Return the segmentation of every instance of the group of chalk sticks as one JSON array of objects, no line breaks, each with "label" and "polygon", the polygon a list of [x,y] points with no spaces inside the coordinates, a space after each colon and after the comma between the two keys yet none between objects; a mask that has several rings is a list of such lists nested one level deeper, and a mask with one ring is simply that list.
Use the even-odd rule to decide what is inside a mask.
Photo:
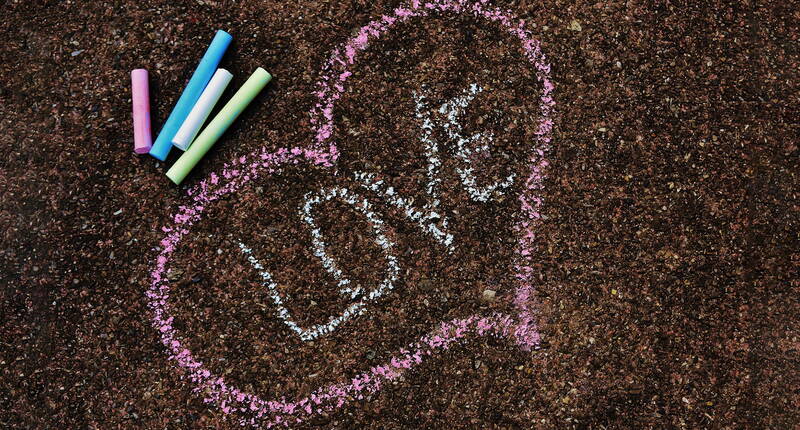
[{"label": "group of chalk sticks", "polygon": [[172,146],[185,151],[166,173],[167,178],[179,185],[221,136],[271,79],[271,75],[261,67],[257,68],[247,80],[198,135],[198,133],[232,78],[232,74],[226,70],[217,68],[232,39],[231,35],[219,29],[154,142],[151,135],[148,72],[144,68],[131,71],[134,136],[134,151],[139,154],[147,153],[162,161],[166,159]]}]

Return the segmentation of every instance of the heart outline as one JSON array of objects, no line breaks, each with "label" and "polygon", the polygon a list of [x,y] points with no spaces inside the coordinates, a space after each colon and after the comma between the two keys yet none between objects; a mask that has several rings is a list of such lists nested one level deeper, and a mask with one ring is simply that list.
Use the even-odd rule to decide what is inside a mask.
[{"label": "heart outline", "polygon": [[[542,199],[537,193],[543,189],[544,169],[548,164],[544,153],[549,149],[553,123],[551,117],[555,104],[551,94],[550,67],[541,51],[539,42],[532,38],[523,21],[517,19],[509,12],[494,8],[485,8],[487,0],[437,0],[423,3],[418,0],[412,0],[409,4],[395,8],[391,15],[386,15],[363,26],[357,35],[335,49],[323,67],[316,94],[319,100],[311,110],[312,126],[317,127],[314,142],[307,148],[283,148],[270,152],[264,147],[224,165],[220,175],[213,173],[187,192],[194,202],[194,206],[181,206],[173,218],[175,225],[161,228],[167,235],[160,241],[161,249],[151,273],[151,284],[146,293],[154,327],[160,334],[162,342],[171,353],[168,358],[187,371],[195,392],[206,392],[205,403],[216,403],[225,414],[241,413],[240,424],[271,427],[301,422],[315,414],[341,407],[351,397],[362,399],[365,393],[376,393],[385,382],[395,379],[403,372],[468,335],[512,337],[525,350],[537,347],[540,339],[531,304],[533,291],[533,269],[529,263],[535,248],[534,227],[539,224]],[[307,162],[318,166],[333,167],[339,155],[338,147],[332,139],[334,104],[345,89],[343,84],[351,74],[347,68],[354,63],[358,53],[369,45],[369,40],[380,36],[396,24],[415,18],[428,16],[432,12],[468,13],[500,25],[502,29],[519,38],[525,55],[534,67],[537,78],[544,88],[539,102],[541,115],[538,122],[537,145],[530,161],[530,172],[519,198],[522,217],[516,227],[519,233],[517,255],[523,260],[514,264],[514,276],[520,282],[513,299],[517,312],[515,316],[498,313],[483,317],[476,315],[441,323],[438,329],[403,348],[384,365],[376,366],[344,383],[321,387],[305,398],[294,401],[266,400],[228,385],[222,377],[214,375],[183,346],[173,326],[168,304],[170,287],[166,276],[167,264],[182,238],[190,232],[190,227],[201,219],[206,206],[264,174],[275,174],[283,165]]]}]

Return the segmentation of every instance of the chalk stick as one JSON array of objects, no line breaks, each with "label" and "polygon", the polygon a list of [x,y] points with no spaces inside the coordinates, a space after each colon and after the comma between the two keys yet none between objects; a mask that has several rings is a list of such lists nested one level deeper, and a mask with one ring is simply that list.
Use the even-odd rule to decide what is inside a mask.
[{"label": "chalk stick", "polygon": [[171,166],[166,175],[176,184],[180,184],[189,173],[234,121],[271,79],[271,75],[263,69],[259,67],[216,115],[194,141],[186,152]]},{"label": "chalk stick", "polygon": [[232,78],[232,74],[224,69],[218,69],[208,84],[172,140],[173,145],[184,151],[189,147],[200,129]]},{"label": "chalk stick", "polygon": [[149,152],[152,146],[150,115],[148,72],[144,69],[136,69],[131,72],[132,92],[132,111],[134,134],[134,151],[138,154],[145,154]]},{"label": "chalk stick", "polygon": [[172,145],[172,139],[197,101],[209,81],[216,70],[224,54],[232,39],[231,35],[222,30],[218,30],[210,45],[202,58],[190,80],[161,130],[150,151],[151,155],[160,160],[165,160]]}]

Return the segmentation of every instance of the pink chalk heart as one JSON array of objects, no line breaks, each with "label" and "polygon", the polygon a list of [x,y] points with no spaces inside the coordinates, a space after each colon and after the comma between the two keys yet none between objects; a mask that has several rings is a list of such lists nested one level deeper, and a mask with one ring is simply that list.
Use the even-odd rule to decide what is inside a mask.
[{"label": "pink chalk heart", "polygon": [[[535,246],[534,229],[539,224],[543,170],[548,165],[544,156],[551,139],[553,100],[549,69],[538,42],[531,37],[524,24],[507,12],[488,7],[484,1],[441,0],[424,3],[414,1],[362,27],[356,36],[334,50],[323,67],[316,94],[318,101],[310,110],[315,137],[309,146],[270,150],[263,148],[226,164],[220,174],[212,174],[188,192],[193,204],[179,209],[172,225],[164,227],[165,237],[151,274],[152,282],[147,292],[153,323],[175,364],[186,370],[188,377],[208,403],[215,403],[225,414],[234,414],[242,425],[270,427],[298,423],[320,413],[339,408],[351,398],[359,399],[376,392],[403,373],[456,343],[484,336],[508,337],[526,351],[537,346],[540,340],[531,307],[533,288],[533,269],[530,264]],[[334,108],[345,93],[356,61],[370,43],[387,35],[393,28],[413,20],[424,19],[435,14],[462,15],[480,20],[515,37],[543,90],[538,100],[539,113],[534,148],[526,169],[526,177],[517,179],[521,184],[513,276],[516,283],[513,300],[514,312],[477,314],[438,323],[427,334],[397,351],[384,363],[338,383],[318,388],[303,398],[269,400],[229,384],[223,376],[212,372],[188,347],[176,326],[171,307],[168,272],[187,235],[204,219],[210,207],[260,178],[274,177],[290,166],[313,166],[318,170],[336,167],[340,152],[334,138]],[[334,316],[327,325],[303,326],[295,321],[289,308],[279,313],[285,324],[305,341],[324,336],[353,315],[360,314],[380,298],[391,277],[385,283],[362,290],[337,277],[342,293],[352,298],[352,310]],[[308,198],[307,214],[313,205],[330,198],[346,201],[370,220],[376,240],[385,252],[386,272],[395,275],[399,272],[392,262],[391,239],[384,234],[380,220],[371,218],[368,204],[343,188],[329,187],[327,191]],[[441,106],[439,112],[446,116],[444,130],[455,140],[479,145],[484,136],[474,135],[462,136],[454,118],[482,89],[474,85]],[[450,243],[447,234],[438,230],[442,223],[425,223],[425,215],[407,209],[408,218],[418,223],[432,239],[447,247]],[[492,189],[476,186],[468,168],[458,172],[474,200],[486,199]],[[389,201],[395,196],[367,173],[359,177],[365,189],[382,192]],[[264,268],[243,244],[242,249],[256,269]],[[315,254],[325,256],[325,244],[319,239],[313,245]],[[465,147],[458,152],[467,160],[476,151]],[[328,271],[336,278],[337,268],[334,262],[324,263]],[[283,305],[277,289],[272,296],[278,310]],[[264,284],[270,286],[271,273],[261,270]],[[434,147],[428,161],[435,165],[437,158]],[[402,210],[404,202],[399,198],[394,204]],[[417,112],[424,124],[430,119]],[[508,185],[497,181],[495,188]],[[314,228],[313,220],[308,218],[309,225]],[[424,103],[420,95],[417,106]]]}]

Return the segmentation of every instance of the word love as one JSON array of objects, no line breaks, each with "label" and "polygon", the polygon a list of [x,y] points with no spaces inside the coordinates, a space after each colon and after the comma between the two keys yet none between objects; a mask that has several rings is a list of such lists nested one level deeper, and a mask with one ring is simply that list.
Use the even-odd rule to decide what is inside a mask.
[{"label": "word love", "polygon": [[[376,300],[392,289],[400,271],[397,258],[393,253],[394,244],[385,234],[383,219],[373,211],[369,201],[353,191],[342,187],[329,187],[305,195],[304,203],[300,209],[300,217],[310,230],[312,251],[336,282],[340,294],[355,301],[345,308],[341,314],[333,316],[325,323],[306,328],[298,325],[285,305],[272,275],[253,254],[252,250],[244,243],[239,242],[239,247],[253,267],[258,271],[276,309],[277,316],[305,342],[333,332],[339,325],[355,316],[365,312],[369,303]],[[355,179],[363,188],[380,196],[388,205],[396,207],[410,220],[451,252],[455,246],[453,237],[448,228],[448,218],[440,209],[440,145],[433,137],[434,128],[440,127],[455,150],[455,155],[464,165],[455,168],[465,190],[473,201],[487,202],[496,190],[507,188],[513,184],[514,174],[509,175],[504,181],[480,187],[477,182],[472,164],[473,157],[477,152],[487,153],[494,136],[490,133],[476,133],[465,137],[459,118],[478,93],[484,89],[473,83],[462,94],[451,99],[436,109],[445,120],[437,122],[428,105],[426,95],[413,94],[416,107],[416,116],[421,128],[420,141],[424,147],[427,160],[427,181],[425,189],[428,199],[422,207],[415,207],[412,199],[400,196],[391,186],[387,186],[372,173],[355,172]],[[368,220],[376,244],[382,249],[386,262],[386,274],[383,280],[367,294],[362,287],[351,288],[351,282],[343,273],[336,261],[326,250],[325,237],[317,225],[313,209],[316,205],[335,199],[347,203]]]}]

